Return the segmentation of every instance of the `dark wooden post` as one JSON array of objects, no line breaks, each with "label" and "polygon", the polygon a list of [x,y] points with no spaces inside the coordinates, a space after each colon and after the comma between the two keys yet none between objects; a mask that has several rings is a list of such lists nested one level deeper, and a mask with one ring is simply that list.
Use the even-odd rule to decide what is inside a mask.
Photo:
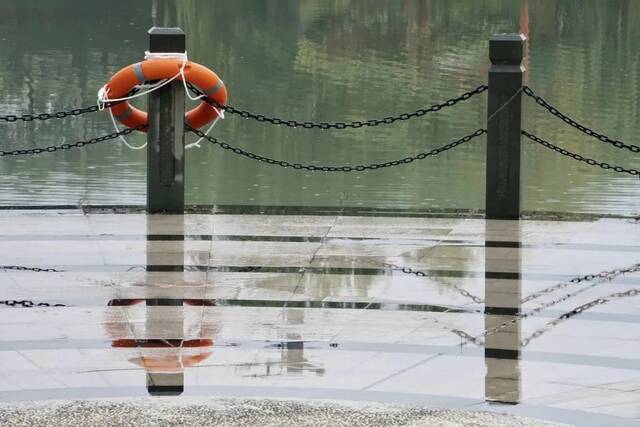
[{"label": "dark wooden post", "polygon": [[525,68],[522,63],[526,38],[523,34],[504,34],[493,36],[490,41],[489,51],[492,64],[489,73],[486,168],[486,219],[519,219],[521,207],[521,134],[523,117],[522,112],[522,91]]},{"label": "dark wooden post", "polygon": [[[177,80],[149,94],[148,101],[148,121],[149,125],[148,134],[147,161],[147,209],[149,213],[177,213],[182,214],[184,209],[184,123],[185,101],[184,89],[181,82]],[[179,28],[168,28],[152,27],[149,31],[149,52],[185,52],[186,48],[185,33]]]}]

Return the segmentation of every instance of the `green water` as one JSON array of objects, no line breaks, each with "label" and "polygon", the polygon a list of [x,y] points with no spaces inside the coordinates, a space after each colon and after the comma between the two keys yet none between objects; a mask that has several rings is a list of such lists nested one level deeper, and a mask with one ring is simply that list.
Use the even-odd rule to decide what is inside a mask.
[{"label": "green water", "polygon": [[[332,121],[377,118],[430,105],[486,82],[489,36],[501,32],[524,32],[529,38],[526,83],[570,115],[615,138],[638,145],[640,50],[640,2],[633,0],[330,0],[138,1],[91,2],[76,0],[1,0],[0,5],[0,113],[55,111],[94,103],[97,91],[119,68],[140,60],[147,46],[147,29],[153,25],[178,25],[186,31],[189,58],[213,68],[226,81],[232,105],[263,113],[301,120]],[[193,204],[326,206],[434,209],[451,208],[482,209],[484,205],[484,137],[442,155],[397,168],[349,174],[305,173],[252,162],[206,144],[187,152],[187,202]],[[229,115],[212,132],[221,139],[263,155],[304,163],[357,164],[390,160],[429,150],[485,125],[486,97],[485,93],[461,105],[422,118],[383,127],[340,131],[314,131],[271,126]],[[63,204],[143,204],[145,200],[145,154],[116,143],[36,157],[1,158],[0,204],[8,205]],[[524,206],[525,210],[630,214],[640,213],[640,181],[636,178],[583,165],[526,142],[524,178]],[[35,147],[88,138],[113,131],[106,112],[64,120],[0,125],[1,149]],[[630,168],[638,168],[638,156],[588,138],[526,101],[526,128],[577,153]],[[144,143],[142,134],[129,139],[133,145]]]}]

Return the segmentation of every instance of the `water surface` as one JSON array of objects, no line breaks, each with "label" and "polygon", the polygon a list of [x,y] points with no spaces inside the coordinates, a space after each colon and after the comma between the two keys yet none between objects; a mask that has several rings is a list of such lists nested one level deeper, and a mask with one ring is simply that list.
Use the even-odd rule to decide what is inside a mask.
[{"label": "water surface", "polygon": [[[180,25],[186,32],[189,57],[216,70],[228,85],[231,104],[266,114],[301,120],[333,121],[375,118],[428,106],[486,82],[489,36],[502,32],[523,32],[529,37],[526,83],[570,115],[613,137],[636,144],[640,64],[636,41],[640,35],[640,4],[634,1],[484,0],[448,1],[444,0],[236,1],[154,1],[91,3],[75,0],[50,2],[6,0],[0,4],[0,91],[0,113],[47,112],[93,104],[98,89],[121,67],[140,60],[147,45],[147,29],[153,25]],[[229,154],[205,143],[187,154],[187,202],[191,204],[365,207],[421,209],[484,209],[484,137],[438,157],[391,169],[349,174],[305,173],[262,164]],[[461,105],[418,119],[382,127],[340,131],[313,131],[273,126],[230,116],[213,130],[217,137],[255,153],[300,163],[356,164],[386,161],[429,150],[485,125],[487,97],[485,93]],[[143,204],[145,200],[145,154],[117,143],[43,156],[2,159],[1,203],[5,205],[68,204]],[[524,178],[524,209],[529,210],[637,214],[640,210],[639,179],[583,165],[526,142]],[[111,132],[113,128],[105,112],[59,121],[0,125],[0,141],[4,147],[33,147],[74,141]],[[637,157],[582,135],[527,100],[526,128],[577,153],[630,168],[637,168]],[[144,136],[137,135],[130,142],[141,145]]]}]

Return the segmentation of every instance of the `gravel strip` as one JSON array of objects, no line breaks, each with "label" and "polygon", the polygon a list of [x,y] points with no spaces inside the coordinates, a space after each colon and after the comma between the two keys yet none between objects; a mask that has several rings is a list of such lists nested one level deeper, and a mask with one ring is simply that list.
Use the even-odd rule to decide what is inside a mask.
[{"label": "gravel strip", "polygon": [[75,426],[199,426],[296,426],[433,426],[438,427],[505,426],[560,426],[560,424],[490,412],[443,409],[429,409],[368,403],[364,404],[326,401],[243,399],[219,399],[163,398],[152,398],[70,401],[54,401],[0,405],[0,425],[16,427],[56,426],[60,427]]}]

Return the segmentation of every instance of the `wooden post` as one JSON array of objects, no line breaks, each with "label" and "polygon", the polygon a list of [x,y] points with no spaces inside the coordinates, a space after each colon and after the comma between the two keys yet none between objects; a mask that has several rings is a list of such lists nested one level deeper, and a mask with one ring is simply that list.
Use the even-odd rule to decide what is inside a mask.
[{"label": "wooden post", "polygon": [[[148,118],[147,177],[147,212],[152,213],[173,213],[182,214],[184,210],[184,128],[185,98],[184,89],[181,81],[175,81],[150,93],[148,97]],[[185,52],[186,48],[185,33],[179,28],[168,28],[152,27],[149,31],[149,52]]]},{"label": "wooden post", "polygon": [[522,91],[525,68],[522,63],[526,38],[523,34],[503,34],[493,36],[490,41],[489,51],[492,64],[489,73],[487,136],[486,167],[486,202],[485,206],[487,219],[519,219],[521,208],[521,134],[523,117],[522,112]]}]

